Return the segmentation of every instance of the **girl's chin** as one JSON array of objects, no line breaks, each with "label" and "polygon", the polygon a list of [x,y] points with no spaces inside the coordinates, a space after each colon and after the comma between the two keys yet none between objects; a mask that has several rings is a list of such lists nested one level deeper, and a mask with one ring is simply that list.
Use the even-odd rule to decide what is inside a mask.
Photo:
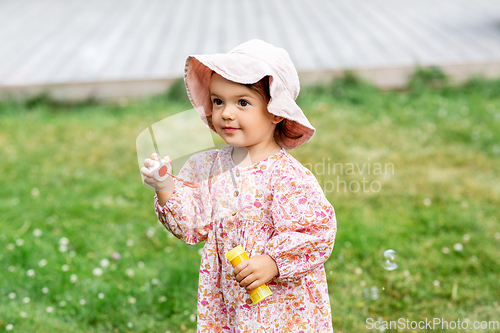
[{"label": "girl's chin", "polygon": [[236,140],[229,138],[223,138],[224,142],[229,145],[234,146],[245,146],[239,141],[241,140]]}]

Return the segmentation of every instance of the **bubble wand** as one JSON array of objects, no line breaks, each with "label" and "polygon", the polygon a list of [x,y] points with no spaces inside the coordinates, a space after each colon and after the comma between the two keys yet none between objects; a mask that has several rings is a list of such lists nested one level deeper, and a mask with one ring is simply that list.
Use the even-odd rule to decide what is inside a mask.
[{"label": "bubble wand", "polygon": [[159,160],[160,161],[154,160],[154,164],[152,167],[148,165],[148,169],[152,172],[154,178],[159,181],[163,181],[169,176],[170,176],[180,181],[185,185],[192,188],[198,188],[197,184],[187,181],[181,179],[171,174],[172,170],[171,164],[164,161],[161,157],[151,126],[149,126],[150,133],[153,141],[154,147],[158,156]]}]

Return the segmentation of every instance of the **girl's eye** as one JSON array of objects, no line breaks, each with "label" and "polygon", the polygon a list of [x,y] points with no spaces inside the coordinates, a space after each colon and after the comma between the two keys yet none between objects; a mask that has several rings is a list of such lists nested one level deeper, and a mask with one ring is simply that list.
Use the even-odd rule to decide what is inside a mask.
[{"label": "girl's eye", "polygon": [[246,106],[250,104],[245,100],[241,100],[239,101],[241,106]]},{"label": "girl's eye", "polygon": [[217,105],[221,105],[222,104],[222,100],[221,100],[217,98],[216,97],[213,101],[214,104]]}]

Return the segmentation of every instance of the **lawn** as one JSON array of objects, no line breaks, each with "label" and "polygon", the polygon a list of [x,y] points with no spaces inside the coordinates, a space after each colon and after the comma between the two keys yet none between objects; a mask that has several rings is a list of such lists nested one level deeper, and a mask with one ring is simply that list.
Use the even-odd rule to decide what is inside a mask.
[{"label": "lawn", "polygon": [[[335,332],[381,331],[370,327],[382,326],[384,321],[414,322],[439,319],[472,327],[475,321],[488,325],[500,320],[500,82],[474,78],[459,86],[449,86],[438,71],[419,70],[406,90],[381,91],[349,74],[325,86],[303,87],[298,102],[317,131],[311,141],[289,152],[314,173],[336,211],[338,228],[334,250],[326,265]],[[135,143],[138,134],[152,124],[191,107],[181,84],[177,84],[166,94],[137,101],[122,100],[114,105],[91,102],[68,104],[40,97],[22,101],[3,101],[0,107],[0,332],[195,332],[197,288],[201,244],[189,246],[171,236],[157,220],[153,208],[153,192],[142,185],[137,162]],[[446,332],[440,323],[431,330],[418,328],[412,331]],[[500,332],[498,328],[469,330],[473,332]]]}]

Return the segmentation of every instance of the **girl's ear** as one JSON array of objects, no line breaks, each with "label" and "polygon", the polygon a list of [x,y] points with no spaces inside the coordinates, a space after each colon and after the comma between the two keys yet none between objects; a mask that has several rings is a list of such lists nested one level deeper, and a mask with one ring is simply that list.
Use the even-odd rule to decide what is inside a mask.
[{"label": "girl's ear", "polygon": [[277,124],[283,120],[285,118],[283,117],[274,115],[273,118],[272,123]]}]

